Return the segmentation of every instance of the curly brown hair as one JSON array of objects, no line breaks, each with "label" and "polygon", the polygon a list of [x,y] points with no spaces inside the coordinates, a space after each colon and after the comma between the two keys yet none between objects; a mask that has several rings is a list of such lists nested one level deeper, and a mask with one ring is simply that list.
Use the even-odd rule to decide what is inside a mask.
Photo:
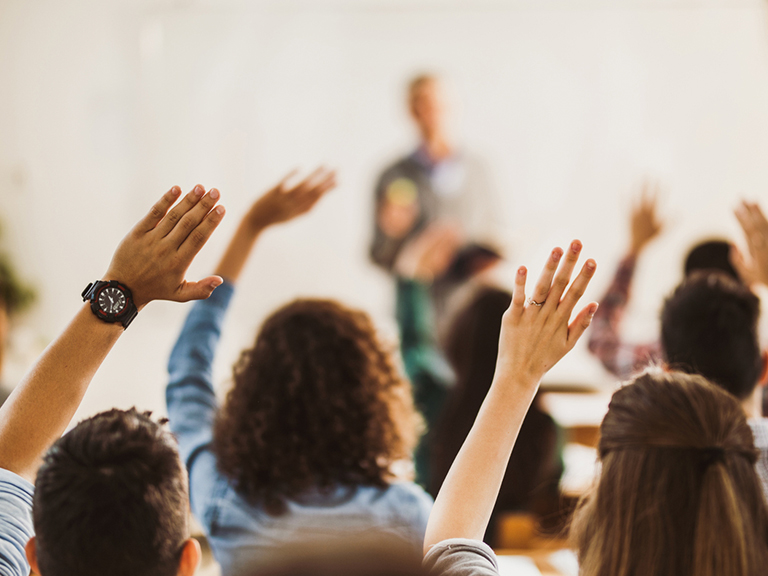
[{"label": "curly brown hair", "polygon": [[215,422],[213,443],[219,469],[245,499],[275,515],[285,512],[286,501],[312,488],[323,490],[339,486],[387,486],[392,479],[391,466],[398,460],[409,459],[417,439],[419,419],[414,408],[410,386],[397,369],[390,353],[381,345],[368,315],[328,300],[299,299],[276,311],[265,321],[252,348],[244,350],[233,369],[234,384]]}]

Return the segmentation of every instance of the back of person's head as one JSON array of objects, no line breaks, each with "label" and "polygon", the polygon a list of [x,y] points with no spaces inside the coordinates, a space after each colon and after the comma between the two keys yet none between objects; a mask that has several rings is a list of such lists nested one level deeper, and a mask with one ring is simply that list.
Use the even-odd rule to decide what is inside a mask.
[{"label": "back of person's head", "polygon": [[757,457],[751,430],[740,405],[733,397],[699,376],[655,370],[644,373],[614,394],[602,424],[599,451],[602,468],[597,487],[584,500],[575,514],[571,534],[578,550],[582,576],[676,575],[703,576],[756,576],[764,573],[768,560],[768,513],[755,467]]},{"label": "back of person's head", "polygon": [[[456,384],[449,392],[442,412],[430,437],[431,462],[429,491],[436,496],[477,415],[492,383],[497,359],[502,318],[511,303],[511,293],[501,289],[487,286],[479,288],[470,301],[457,314],[450,326],[445,343],[446,355],[456,375]],[[549,515],[558,499],[557,485],[561,471],[557,450],[558,438],[557,426],[550,416],[542,411],[535,400],[525,418],[507,468],[494,511],[527,510]],[[485,536],[486,541],[493,544],[497,533],[495,523],[492,519]]]},{"label": "back of person's head", "polygon": [[686,372],[700,374],[722,387],[741,400],[748,398],[755,389],[763,370],[763,360],[760,349],[757,328],[760,310],[758,297],[750,291],[748,287],[722,273],[714,271],[700,271],[690,275],[667,300],[662,311],[661,341],[666,359],[671,367]]},{"label": "back of person's head", "polygon": [[458,312],[452,322],[447,333],[444,346],[447,358],[455,371],[459,386],[468,388],[465,393],[472,396],[472,405],[478,409],[486,395],[492,381],[496,362],[502,318],[511,303],[511,294],[507,291],[492,287],[480,287],[469,303]]},{"label": "back of person's head", "polygon": [[297,300],[278,310],[265,321],[252,348],[245,350],[234,369],[234,385],[215,423],[214,446],[219,468],[234,484],[239,493],[254,505],[262,505],[272,514],[284,512],[286,500],[313,488],[328,489],[339,486],[386,486],[392,478],[391,465],[397,461],[409,458],[416,441],[418,420],[413,404],[409,383],[402,378],[388,350],[382,347],[368,315],[328,300]]},{"label": "back of person's head", "polygon": [[188,537],[188,497],[186,476],[179,459],[175,441],[167,430],[144,413],[131,410],[113,410],[99,414],[82,422],[56,442],[47,453],[37,475],[33,506],[37,563],[43,576],[174,576],[177,572],[182,551]]},{"label": "back of person's head", "polygon": [[684,267],[684,274],[687,276],[696,271],[708,270],[718,270],[726,274],[736,280],[741,281],[738,273],[731,262],[730,255],[732,247],[731,243],[725,240],[714,239],[701,242],[691,248],[685,260]]}]

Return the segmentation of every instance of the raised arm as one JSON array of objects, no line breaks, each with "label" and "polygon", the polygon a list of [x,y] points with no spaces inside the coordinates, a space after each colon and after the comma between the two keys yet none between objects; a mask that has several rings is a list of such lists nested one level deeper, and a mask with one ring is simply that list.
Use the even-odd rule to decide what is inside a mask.
[{"label": "raised arm", "polygon": [[757,203],[743,201],[740,206],[736,209],[735,213],[744,233],[748,248],[748,256],[743,255],[736,248],[732,250],[731,258],[741,277],[746,283],[757,282],[768,286],[768,221]]},{"label": "raised arm", "polygon": [[626,378],[640,368],[657,359],[660,355],[658,343],[646,343],[636,344],[623,341],[620,328],[631,294],[630,290],[637,260],[649,243],[663,231],[663,224],[658,214],[658,185],[652,190],[647,181],[630,214],[630,240],[628,252],[620,262],[610,286],[600,301],[600,309],[595,316],[588,342],[588,350],[600,360],[606,370],[620,378]]},{"label": "raised arm", "polygon": [[[124,330],[121,324],[110,324],[97,319],[88,305],[84,305],[60,336],[49,345],[0,410],[0,466],[32,482],[43,453],[63,432],[77,409],[94,374]],[[214,207],[219,197],[219,192],[212,188],[206,195],[203,186],[197,186],[179,204],[171,208],[182,191],[175,186],[161,198],[144,218],[130,231],[117,248],[103,280],[116,280],[131,290],[138,310],[153,300],[185,301],[206,298],[222,280],[214,275],[197,282],[187,282],[184,278],[187,269],[224,215],[224,207]]]},{"label": "raised arm", "polygon": [[581,243],[574,240],[564,257],[560,247],[553,250],[537,283],[531,299],[526,302],[525,289],[527,270],[522,266],[516,274],[512,304],[503,317],[496,371],[492,385],[475,422],[452,466],[439,492],[428,523],[424,544],[425,552],[441,541],[456,538],[481,540],[488,524],[509,459],[522,423],[543,375],[566,354],[570,351],[589,325],[597,307],[596,303],[589,304],[569,323],[572,312],[594,274],[596,266],[594,260],[588,260],[569,289],[565,292],[581,250]]},{"label": "raised arm", "polygon": [[335,172],[319,168],[294,187],[287,187],[287,181],[293,176],[293,172],[256,201],[242,219],[215,272],[228,281],[233,283],[237,281],[259,235],[270,226],[291,220],[309,211],[325,193],[336,186]]},{"label": "raised arm", "polygon": [[[309,211],[323,195],[335,185],[335,173],[319,169],[296,185],[289,188],[284,180],[256,200],[242,219],[216,269],[216,273],[224,279],[224,283],[211,298],[192,307],[169,359],[169,382],[165,393],[171,429],[178,439],[181,458],[192,474],[193,466],[203,477],[216,466],[210,457],[197,458],[206,452],[212,441],[214,420],[218,405],[213,386],[212,367],[226,312],[234,291],[234,284],[238,279],[261,232],[275,224],[288,221]],[[202,509],[207,501],[200,483],[190,481],[190,488],[193,510],[203,519]]]}]

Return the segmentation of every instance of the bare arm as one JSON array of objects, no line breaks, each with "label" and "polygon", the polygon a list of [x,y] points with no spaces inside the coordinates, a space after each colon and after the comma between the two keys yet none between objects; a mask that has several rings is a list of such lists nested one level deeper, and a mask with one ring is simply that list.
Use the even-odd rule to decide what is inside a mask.
[{"label": "bare arm", "polygon": [[757,203],[743,201],[740,206],[736,209],[735,213],[743,230],[748,249],[748,255],[744,255],[734,247],[731,254],[731,260],[745,283],[750,284],[754,282],[768,285],[768,221]]},{"label": "bare arm", "polygon": [[[121,324],[107,324],[97,319],[85,304],[60,336],[49,345],[0,410],[0,466],[33,482],[43,452],[63,433],[78,407],[93,376],[123,331]],[[181,191],[177,186],[165,194],[121,242],[103,279],[119,281],[131,289],[138,309],[155,299],[182,301],[205,298],[222,282],[219,277],[209,277],[198,282],[187,282],[184,278],[187,268],[223,217],[224,207],[213,208],[220,194],[213,189],[206,195],[202,186],[198,186],[171,210]]]},{"label": "bare arm", "polygon": [[597,308],[596,302],[586,306],[569,325],[570,315],[595,272],[595,262],[589,259],[562,299],[581,249],[581,244],[575,240],[557,269],[564,251],[558,248],[554,249],[537,283],[531,299],[544,305],[526,304],[525,290],[526,268],[520,268],[516,276],[512,304],[503,317],[496,371],[492,385],[475,422],[452,466],[439,492],[428,523],[424,544],[425,552],[438,542],[452,538],[482,539],[491,515],[517,435],[543,375],[572,348],[587,328]]},{"label": "bare arm", "polygon": [[319,168],[294,187],[289,188],[286,183],[291,174],[262,196],[253,204],[240,223],[216,269],[216,274],[233,283],[237,281],[260,234],[269,226],[290,220],[309,211],[325,193],[336,186],[335,172]]}]

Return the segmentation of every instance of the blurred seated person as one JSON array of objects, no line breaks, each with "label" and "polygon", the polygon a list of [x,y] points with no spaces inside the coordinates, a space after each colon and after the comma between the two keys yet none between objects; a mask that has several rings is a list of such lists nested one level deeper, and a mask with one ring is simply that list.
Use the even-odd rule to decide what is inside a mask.
[{"label": "blurred seated person", "polygon": [[[403,251],[396,268],[398,275],[398,318],[401,328],[401,347],[407,371],[413,382],[417,406],[423,410],[428,429],[416,453],[417,478],[426,484],[431,494],[436,495],[477,414],[490,386],[495,368],[501,319],[511,302],[510,292],[497,288],[493,276],[494,266],[500,262],[500,255],[479,246],[470,252],[465,249],[463,258],[450,259],[456,240],[455,231],[447,226],[434,225]],[[494,545],[496,519],[499,512],[530,511],[546,521],[551,529],[557,524],[560,501],[558,485],[563,469],[559,427],[535,400],[525,419],[503,483],[486,540]],[[430,279],[450,275],[463,278],[463,294],[456,301],[457,310],[451,312],[441,350],[431,329],[431,300],[428,293]]]},{"label": "blurred seated person", "polygon": [[[658,363],[663,359],[659,342],[633,343],[624,341],[621,335],[621,324],[631,296],[631,285],[637,261],[646,247],[663,231],[663,225],[657,213],[658,191],[651,192],[647,183],[637,204],[632,211],[630,221],[631,242],[628,253],[620,262],[612,282],[600,302],[600,306],[592,325],[588,342],[588,349],[610,373],[621,379],[626,379],[647,366]],[[707,240],[693,247],[685,259],[684,270],[685,277],[694,271],[713,269],[719,270],[741,282],[741,277],[731,260],[733,245],[726,240]]]},{"label": "blurred seated person", "polygon": [[420,549],[433,499],[401,472],[410,467],[419,422],[408,383],[400,374],[387,348],[382,344],[368,315],[330,300],[298,299],[276,310],[263,322],[252,347],[243,351],[233,370],[233,386],[220,408],[212,383],[212,367],[225,316],[240,276],[258,238],[267,229],[308,212],[335,183],[335,173],[319,170],[294,187],[282,182],[256,200],[242,219],[215,271],[225,281],[203,305],[192,307],[170,357],[166,396],[171,428],[179,441],[181,457],[189,473],[191,507],[202,526],[225,576],[250,574],[282,546],[324,538],[342,538],[368,531],[386,532],[407,541],[415,555]]},{"label": "blurred seated person", "polygon": [[[508,291],[489,286],[484,286],[477,289],[472,300],[454,317],[446,339],[445,353],[456,375],[456,383],[449,393],[430,440],[431,462],[430,493],[436,495],[475,419],[492,383],[499,345],[499,334],[504,313],[510,307],[512,296]],[[503,480],[485,539],[492,546],[496,546],[496,523],[500,513],[518,511],[533,512],[545,528],[554,529],[562,528],[562,523],[558,523],[561,504],[559,482],[563,472],[561,430],[549,414],[542,410],[537,397],[533,402],[524,419]]]},{"label": "blurred seated person", "polygon": [[10,394],[11,388],[3,379],[3,370],[5,354],[8,345],[12,319],[16,315],[22,312],[34,301],[35,295],[34,291],[19,279],[7,255],[0,253],[0,406]]},{"label": "blurred seated person", "polygon": [[601,425],[599,446],[600,476],[591,494],[587,495],[575,513],[570,533],[578,555],[580,576],[694,575],[753,576],[764,574],[768,558],[768,510],[755,468],[756,454],[751,431],[742,408],[734,397],[700,376],[651,368],[614,393],[607,413]]},{"label": "blurred seated person", "polygon": [[431,436],[442,411],[444,401],[455,381],[453,370],[440,348],[432,294],[435,278],[442,279],[443,285],[463,286],[454,296],[454,300],[463,300],[461,292],[475,290],[479,280],[488,274],[501,260],[500,254],[490,248],[474,245],[459,248],[459,236],[455,228],[449,225],[434,224],[403,249],[396,265],[396,315],[400,331],[400,348],[406,372],[412,384],[415,403],[425,420],[426,428],[414,455],[417,482],[426,488],[430,486],[430,457]]},{"label": "blurred seated person", "polygon": [[760,308],[760,300],[749,288],[723,272],[700,270],[690,274],[666,301],[662,313],[661,341],[664,356],[669,368],[703,376],[730,393],[740,402],[754,436],[755,446],[759,452],[756,467],[768,502],[768,420],[762,416],[762,394],[768,372],[768,353],[761,352],[757,331]]},{"label": "blurred seated person", "polygon": [[510,306],[502,318],[493,380],[471,429],[443,481],[430,516],[424,543],[424,565],[431,573],[472,576],[498,576],[499,566],[493,550],[482,541],[492,514],[527,412],[533,402],[543,375],[572,349],[589,325],[597,308],[594,302],[574,314],[574,310],[595,272],[597,264],[589,258],[571,284],[569,283],[581,250],[581,242],[574,241],[570,250],[553,249],[528,299],[526,295],[527,270],[524,266],[517,269]]}]

